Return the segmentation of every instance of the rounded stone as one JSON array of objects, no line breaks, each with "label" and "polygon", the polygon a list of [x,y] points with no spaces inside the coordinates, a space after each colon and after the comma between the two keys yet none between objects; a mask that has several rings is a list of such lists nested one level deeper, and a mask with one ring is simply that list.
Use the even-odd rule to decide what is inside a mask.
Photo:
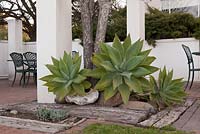
[{"label": "rounded stone", "polygon": [[10,113],[14,115],[17,115],[18,113],[18,111],[16,110],[11,110]]},{"label": "rounded stone", "polygon": [[95,102],[96,102],[99,97],[99,92],[97,91],[92,91],[88,93],[86,94],[88,95],[82,96],[66,96],[65,98],[66,102],[70,103],[74,103],[78,105],[84,105],[91,104]]}]

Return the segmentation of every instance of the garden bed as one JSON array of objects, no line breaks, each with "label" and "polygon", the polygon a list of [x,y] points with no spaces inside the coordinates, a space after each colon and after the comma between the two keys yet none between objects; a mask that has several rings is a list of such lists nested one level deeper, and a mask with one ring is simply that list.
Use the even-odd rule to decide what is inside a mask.
[{"label": "garden bed", "polygon": [[67,116],[67,117],[63,119],[58,121],[57,119],[57,121],[45,120],[46,121],[39,119],[37,115],[32,113],[27,113],[17,112],[16,110],[17,114],[13,114],[11,110],[3,110],[1,111],[0,112],[0,116],[10,117],[24,119],[28,119],[32,120],[41,121],[52,123],[67,124],[76,123],[80,121],[81,119],[82,121],[82,118],[71,116]]},{"label": "garden bed", "polygon": [[[6,108],[0,109],[0,124],[3,125],[20,128],[24,128],[32,130],[40,131],[45,132],[56,132],[68,129],[74,126],[83,122],[87,119],[91,119],[102,120],[116,123],[120,123],[133,125],[137,126],[154,127],[161,128],[167,126],[171,124],[179,118],[195,101],[195,99],[187,99],[182,105],[178,105],[174,107],[167,108],[157,113],[153,114],[147,110],[142,110],[134,109],[132,106],[131,109],[119,107],[105,107],[94,105],[79,106],[75,105],[47,104],[39,104],[35,102],[28,103],[9,106]],[[59,121],[40,121],[37,115],[38,109],[42,108],[46,108],[50,110],[61,110],[68,115],[65,118]],[[11,111],[15,109],[18,113],[14,115]],[[40,129],[41,126],[45,129]]]},{"label": "garden bed", "polygon": [[37,116],[35,112],[27,112],[25,113],[21,111],[6,109],[1,109],[0,112],[0,124],[3,125],[16,128],[32,130],[37,131],[51,133],[55,133],[61,131],[63,131],[79,124],[85,121],[87,119],[71,116],[67,116],[61,120],[51,121],[53,120],[42,120]]}]

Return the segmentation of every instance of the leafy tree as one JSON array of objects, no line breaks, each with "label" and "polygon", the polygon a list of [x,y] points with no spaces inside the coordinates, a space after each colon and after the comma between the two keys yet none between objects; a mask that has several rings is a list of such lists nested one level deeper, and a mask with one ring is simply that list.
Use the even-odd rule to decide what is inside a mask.
[{"label": "leafy tree", "polygon": [[[2,20],[8,17],[12,17],[21,20],[23,24],[23,31],[29,36],[31,41],[36,41],[36,1],[34,0],[0,0],[0,17]],[[0,23],[5,23],[5,21],[0,21]]]},{"label": "leafy tree", "polygon": [[7,40],[8,39],[8,35],[7,28],[5,25],[0,25],[0,40]]},{"label": "leafy tree", "polygon": [[195,38],[200,40],[200,18],[197,18],[196,20],[195,27],[194,31],[195,31],[193,35]]},{"label": "leafy tree", "polygon": [[190,14],[186,13],[174,13],[170,14],[162,12],[156,9],[150,8],[149,6],[149,13],[146,14],[145,19],[145,32],[146,40],[147,40],[149,44],[154,46],[156,45],[155,40],[160,39],[181,38],[192,37],[193,37],[195,26],[196,21],[195,23],[196,18]]},{"label": "leafy tree", "polygon": [[111,15],[110,13],[108,24],[106,36],[106,42],[112,42],[114,37],[115,37],[115,33],[116,34],[119,36],[120,40],[125,40],[127,33],[127,20],[126,13],[127,15],[126,8],[127,7],[122,7],[116,6],[118,7],[112,8]]}]

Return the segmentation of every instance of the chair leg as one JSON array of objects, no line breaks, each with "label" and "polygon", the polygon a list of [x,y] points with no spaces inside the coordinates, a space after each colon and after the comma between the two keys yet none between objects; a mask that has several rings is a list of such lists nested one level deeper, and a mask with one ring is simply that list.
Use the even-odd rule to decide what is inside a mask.
[{"label": "chair leg", "polygon": [[25,81],[26,73],[24,71],[23,76],[23,87],[25,87]]},{"label": "chair leg", "polygon": [[21,87],[23,76],[23,72],[22,75],[20,79],[20,85]]},{"label": "chair leg", "polygon": [[26,85],[28,85],[30,77],[30,71],[28,74],[28,79]]},{"label": "chair leg", "polygon": [[37,73],[34,73],[34,81],[37,86]]},{"label": "chair leg", "polygon": [[194,78],[194,71],[192,71],[192,80],[190,86],[191,87],[189,88],[190,90],[193,84]]},{"label": "chair leg", "polygon": [[189,70],[187,83],[185,87],[186,90],[187,88],[190,80],[191,72],[190,70]]},{"label": "chair leg", "polygon": [[16,79],[16,73],[15,71],[14,79],[12,83],[12,88],[14,84]]}]

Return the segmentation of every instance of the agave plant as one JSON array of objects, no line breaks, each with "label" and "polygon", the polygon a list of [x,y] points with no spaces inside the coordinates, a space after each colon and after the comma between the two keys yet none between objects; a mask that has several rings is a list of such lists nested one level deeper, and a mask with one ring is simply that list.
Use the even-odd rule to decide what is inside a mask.
[{"label": "agave plant", "polygon": [[177,104],[182,102],[186,96],[186,94],[184,91],[184,84],[183,79],[173,79],[173,70],[172,70],[168,72],[167,73],[166,68],[165,66],[163,70],[160,70],[158,81],[157,83],[155,79],[153,76],[150,76],[150,87],[152,90],[152,92],[150,96],[151,101],[152,101],[160,108],[164,106],[170,106],[174,104]]},{"label": "agave plant", "polygon": [[85,89],[89,89],[91,87],[91,83],[86,80],[87,78],[84,74],[83,72],[85,72],[83,68],[83,70],[80,70],[81,61],[81,57],[76,54],[73,59],[71,55],[72,54],[66,54],[68,53],[64,52],[64,56],[58,60],[52,57],[52,60],[53,64],[49,64],[45,66],[50,70],[51,74],[39,79],[46,82],[44,85],[48,87],[48,91],[51,92],[52,92],[56,95],[59,100],[62,100],[65,96],[70,95],[68,96],[80,95],[82,96],[86,94],[85,91]]},{"label": "agave plant", "polygon": [[93,64],[97,67],[89,75],[94,78],[100,79],[96,85],[95,88],[96,89],[104,92],[104,99],[107,100],[114,96],[118,91],[121,95],[123,102],[126,103],[128,102],[131,92],[140,93],[144,93],[146,87],[147,89],[148,85],[148,80],[145,79],[145,75],[146,76],[155,72],[159,69],[157,68],[149,65],[155,60],[155,57],[148,56],[151,50],[142,51],[143,43],[143,41],[139,40],[136,42],[132,44],[131,41],[130,34],[122,44],[117,36],[116,36],[112,45],[112,46],[102,43],[100,45],[100,53],[96,53],[92,58]]}]

